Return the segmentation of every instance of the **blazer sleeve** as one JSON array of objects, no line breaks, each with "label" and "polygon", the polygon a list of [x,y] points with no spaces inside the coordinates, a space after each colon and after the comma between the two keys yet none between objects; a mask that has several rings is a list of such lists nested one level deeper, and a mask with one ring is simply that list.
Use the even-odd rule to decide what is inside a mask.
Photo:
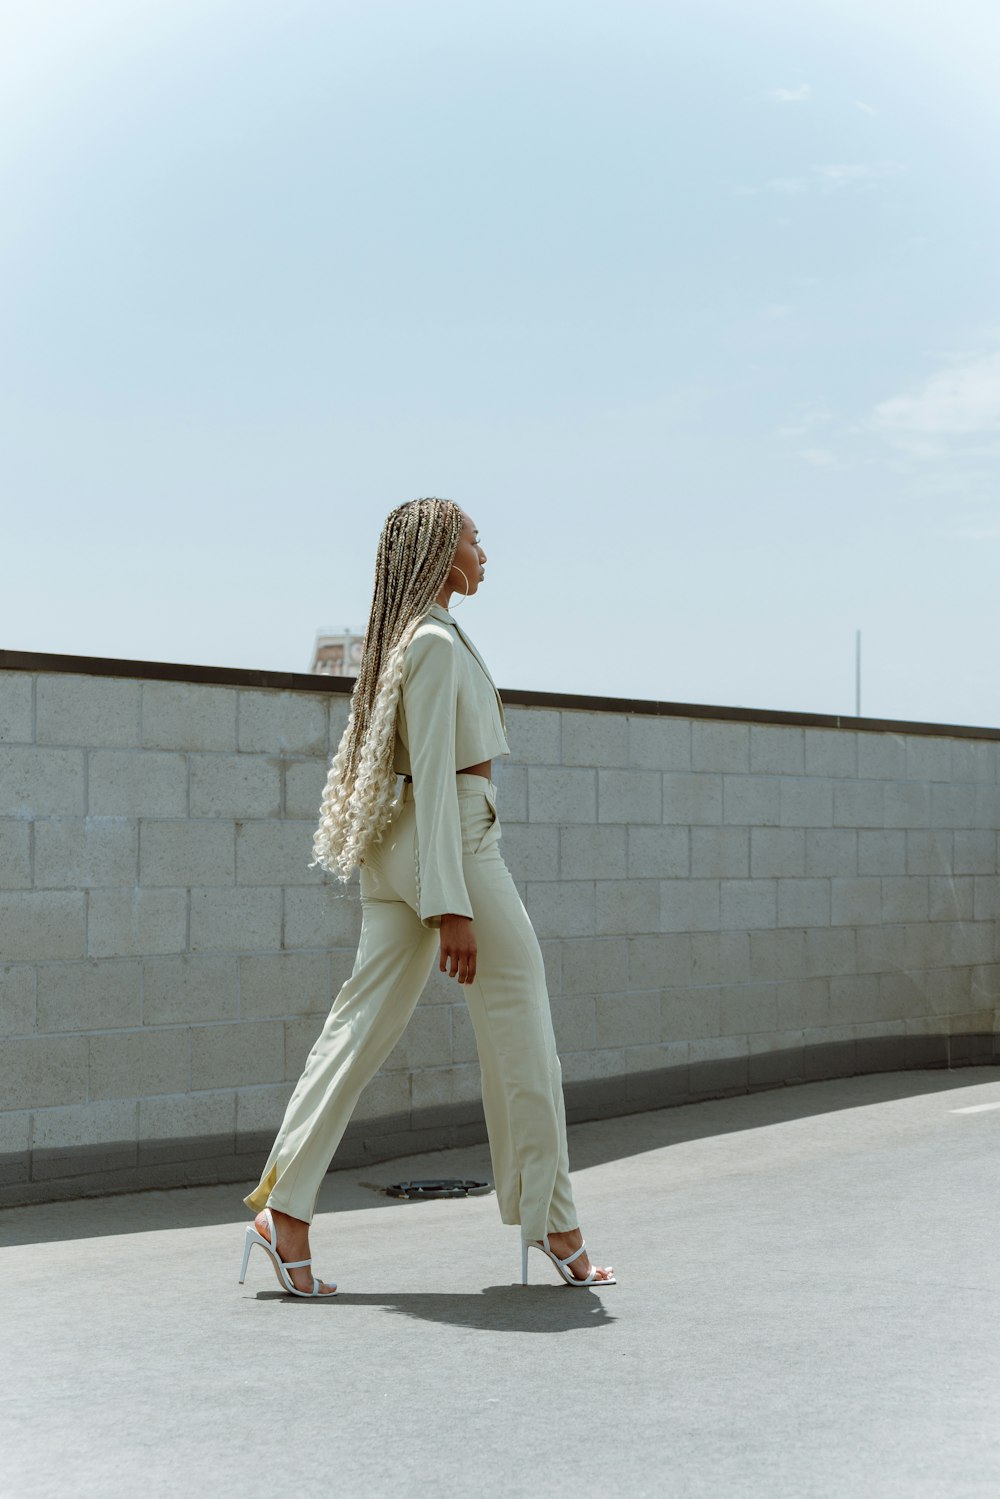
[{"label": "blazer sleeve", "polygon": [[404,656],[402,690],[417,826],[417,882],[418,914],[424,926],[439,927],[443,913],[474,916],[463,875],[461,826],[459,814],[455,759],[458,671],[455,642],[446,635],[428,632],[413,639]]}]

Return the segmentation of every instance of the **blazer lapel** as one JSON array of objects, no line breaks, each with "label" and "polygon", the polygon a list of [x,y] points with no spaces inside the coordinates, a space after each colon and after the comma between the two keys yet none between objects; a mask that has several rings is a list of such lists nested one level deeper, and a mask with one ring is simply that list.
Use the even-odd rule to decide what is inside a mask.
[{"label": "blazer lapel", "polygon": [[450,621],[465,644],[479,664],[487,677],[495,693],[502,724],[505,728],[505,721],[502,701],[491,675],[483,659],[474,645],[452,616]]}]

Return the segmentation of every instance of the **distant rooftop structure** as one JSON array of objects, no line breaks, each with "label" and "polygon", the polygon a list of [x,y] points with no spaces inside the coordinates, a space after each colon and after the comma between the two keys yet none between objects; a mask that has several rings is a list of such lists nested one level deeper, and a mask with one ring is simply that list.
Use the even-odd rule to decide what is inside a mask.
[{"label": "distant rooftop structure", "polygon": [[357,678],[361,661],[364,637],[346,630],[341,633],[320,632],[317,636],[310,672],[316,674]]}]

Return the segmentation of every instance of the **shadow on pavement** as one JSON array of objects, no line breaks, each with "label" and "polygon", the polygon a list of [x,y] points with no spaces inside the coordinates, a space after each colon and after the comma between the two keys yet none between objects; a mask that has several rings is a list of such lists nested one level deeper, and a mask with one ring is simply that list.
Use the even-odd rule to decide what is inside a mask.
[{"label": "shadow on pavement", "polygon": [[259,1301],[283,1301],[303,1314],[321,1307],[328,1313],[333,1308],[381,1306],[391,1314],[438,1324],[461,1327],[476,1331],[550,1334],[612,1325],[617,1319],[608,1313],[599,1297],[590,1289],[577,1290],[567,1286],[524,1286],[513,1285],[485,1287],[481,1293],[342,1293],[316,1301],[293,1298],[276,1291],[259,1292],[253,1299]]}]

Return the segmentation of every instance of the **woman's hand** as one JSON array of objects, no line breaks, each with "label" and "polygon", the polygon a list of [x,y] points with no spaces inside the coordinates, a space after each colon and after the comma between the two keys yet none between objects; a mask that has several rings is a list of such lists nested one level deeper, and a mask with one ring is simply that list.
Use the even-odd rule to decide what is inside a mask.
[{"label": "woman's hand", "polygon": [[475,980],[477,948],[472,918],[451,913],[442,915],[440,925],[440,971],[448,973],[460,983],[471,983]]}]

